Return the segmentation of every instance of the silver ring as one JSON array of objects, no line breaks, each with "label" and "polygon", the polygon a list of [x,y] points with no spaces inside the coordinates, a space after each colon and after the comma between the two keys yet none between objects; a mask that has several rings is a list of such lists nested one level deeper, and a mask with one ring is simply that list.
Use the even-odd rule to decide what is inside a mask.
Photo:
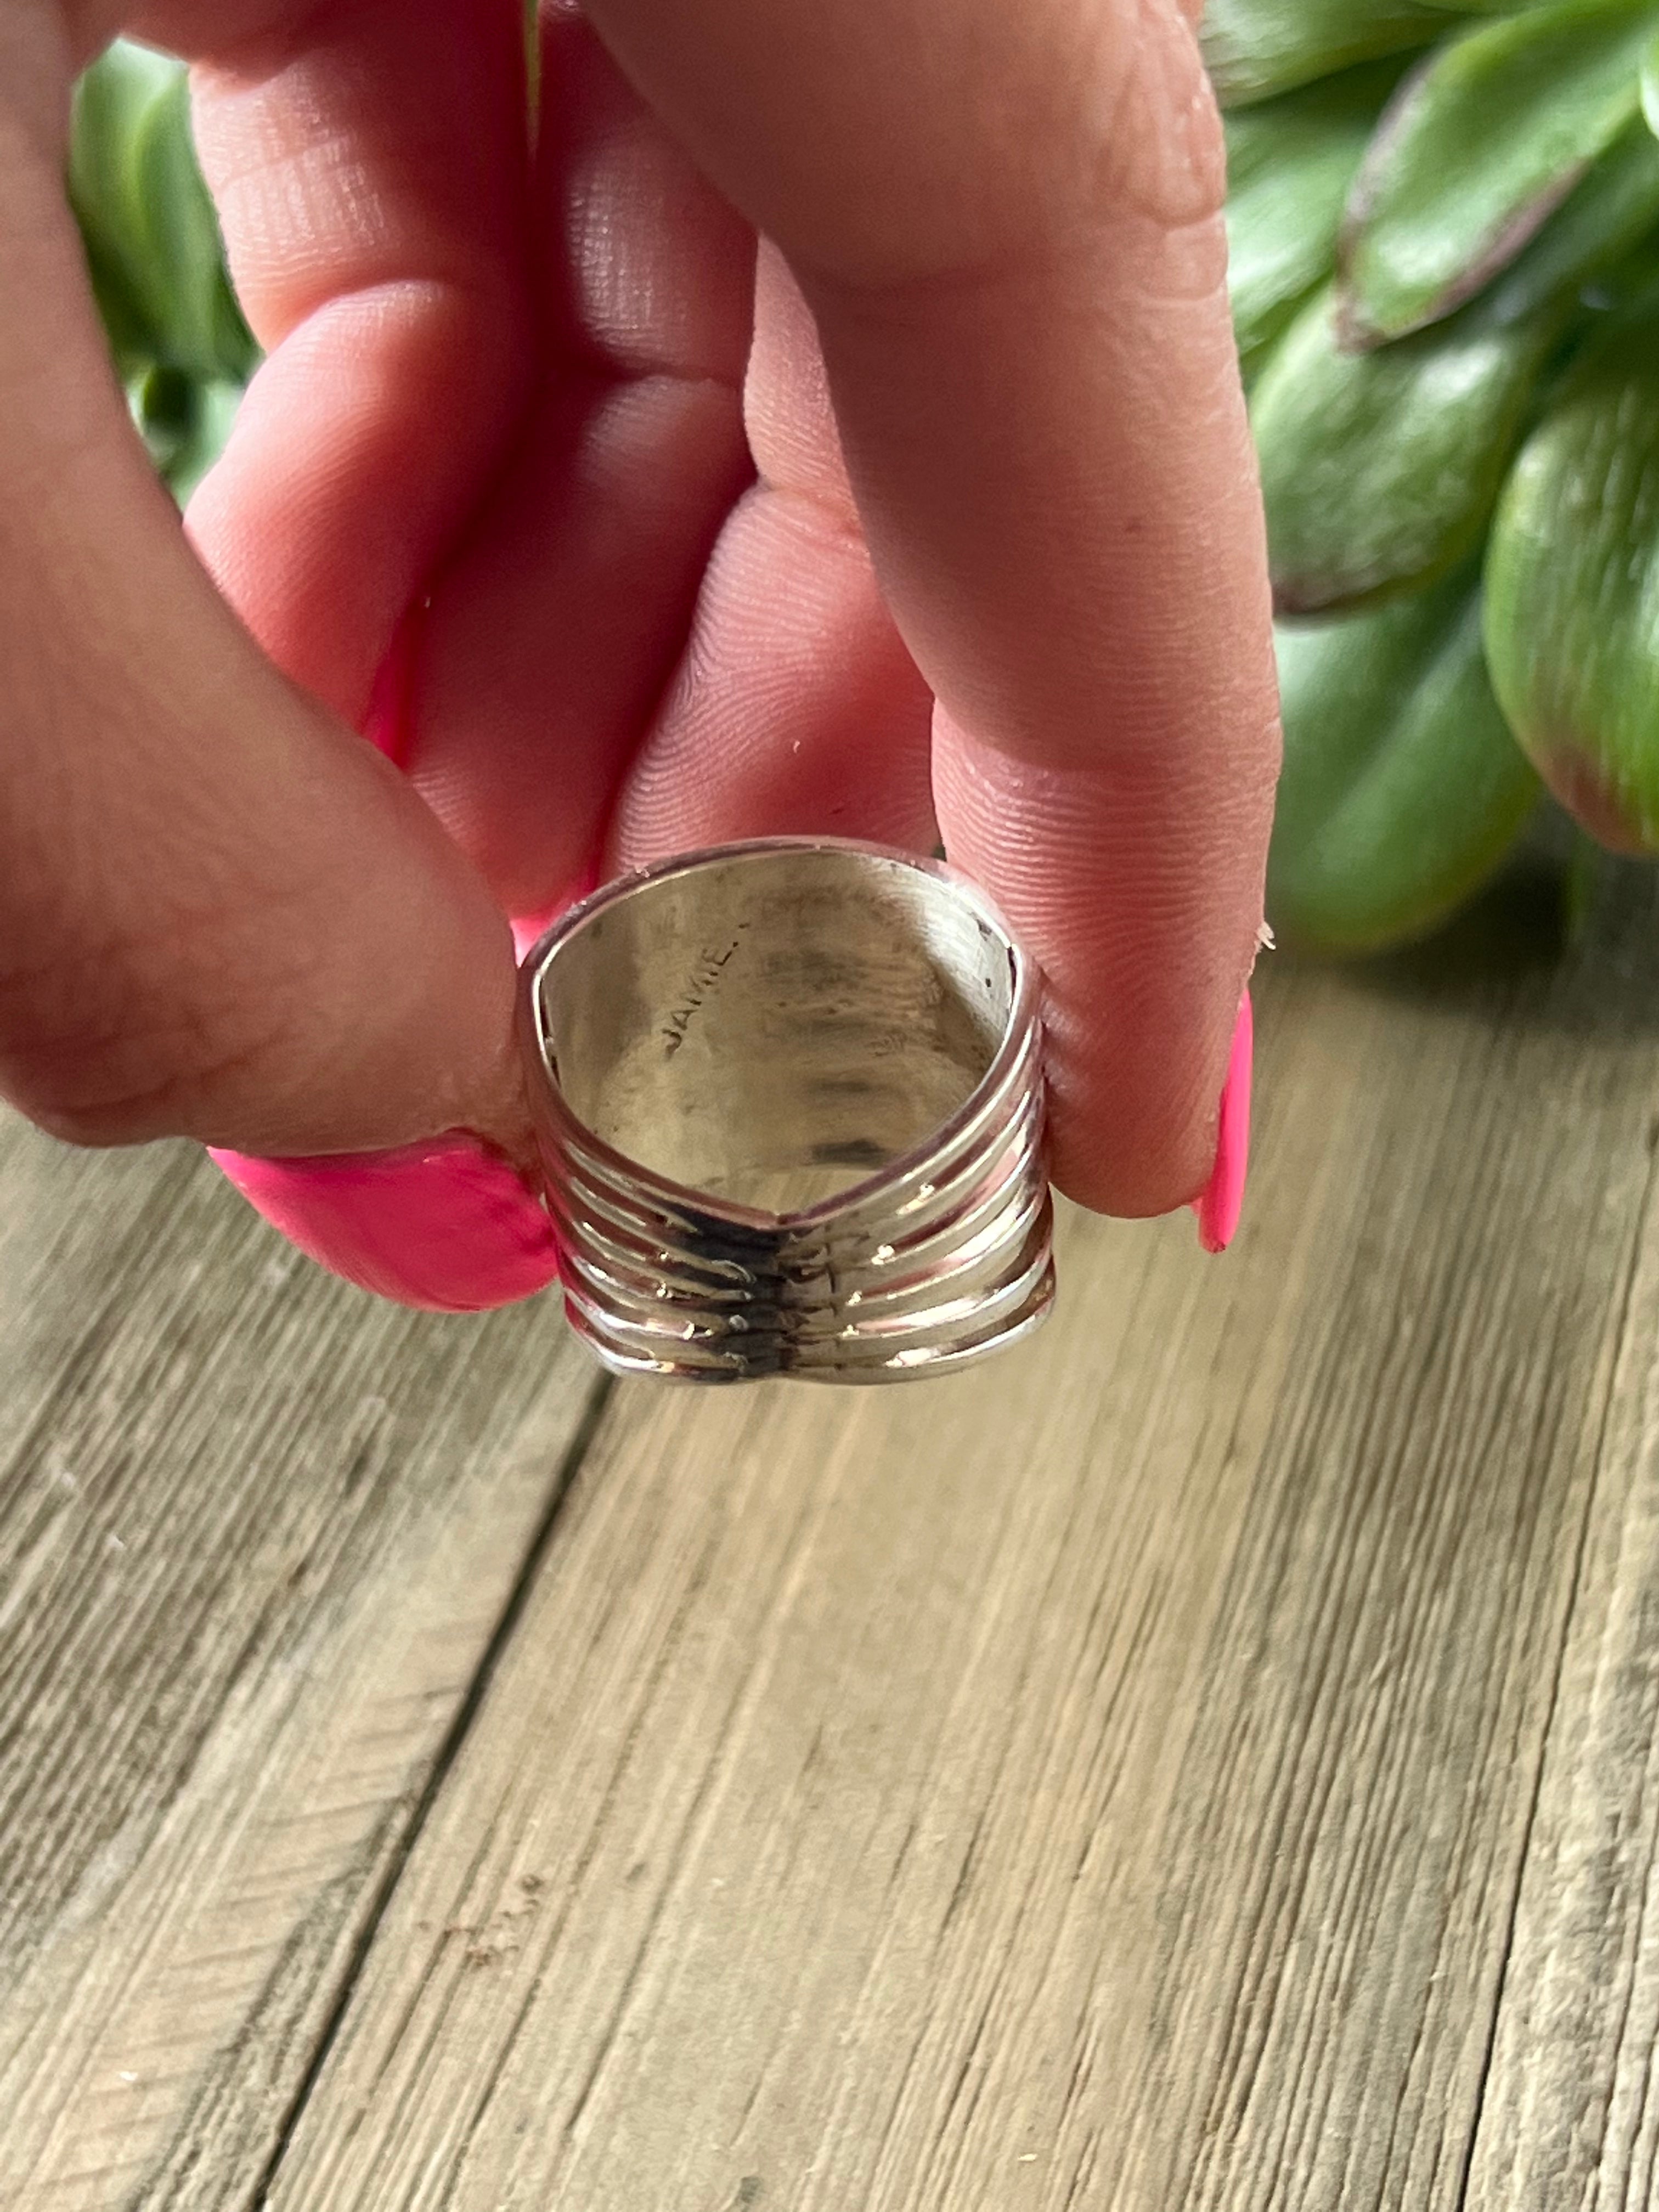
[{"label": "silver ring", "polygon": [[1039,982],[1035,967],[981,892],[947,866],[870,844],[779,838],[700,851],[617,880],[570,911],[532,948],[521,969],[520,1018],[550,1211],[556,1225],[568,1319],[611,1370],[714,1382],[775,1376],[844,1382],[892,1381],[954,1368],[1024,1337],[1053,1304],[1052,1212],[1044,1160]]}]

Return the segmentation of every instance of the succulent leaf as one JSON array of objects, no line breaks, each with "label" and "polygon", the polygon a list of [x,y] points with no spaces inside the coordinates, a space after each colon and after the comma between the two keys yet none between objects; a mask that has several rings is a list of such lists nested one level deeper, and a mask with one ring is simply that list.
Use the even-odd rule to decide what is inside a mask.
[{"label": "succulent leaf", "polygon": [[1618,268],[1652,235],[1659,221],[1659,143],[1639,120],[1632,123],[1581,179],[1544,225],[1480,297],[1497,319],[1516,320],[1568,299],[1587,283]]},{"label": "succulent leaf", "polygon": [[1261,468],[1276,606],[1282,614],[1312,613],[1416,586],[1445,572],[1474,550],[1501,488],[1504,469],[1522,430],[1534,382],[1553,344],[1559,320],[1548,313],[1506,325],[1473,308],[1444,326],[1368,354],[1344,351],[1337,337],[1333,298],[1328,291],[1304,313],[1268,362],[1252,393],[1251,416]]},{"label": "succulent leaf", "polygon": [[198,167],[190,134],[187,87],[181,75],[150,103],[137,125],[134,149],[135,183],[141,216],[143,263],[166,359],[204,378],[222,371],[221,307],[222,252],[216,216]]},{"label": "succulent leaf", "polygon": [[178,66],[159,54],[120,40],[85,72],[76,87],[68,172],[69,193],[80,226],[99,302],[118,354],[154,356],[157,342],[153,305],[143,277],[143,212],[132,173],[132,152],[139,124],[150,102],[168,82]]},{"label": "succulent leaf", "polygon": [[1639,122],[1631,127],[1494,286],[1443,324],[1363,354],[1343,349],[1329,295],[1308,309],[1271,357],[1252,390],[1251,415],[1262,477],[1276,602],[1285,614],[1316,611],[1425,584],[1469,554],[1489,519],[1510,459],[1564,330],[1590,315],[1581,297],[1587,279],[1609,271],[1650,282],[1646,260],[1628,268],[1622,258],[1659,223],[1659,144]]},{"label": "succulent leaf", "polygon": [[187,83],[182,64],[147,49],[118,40],[83,75],[76,88],[69,167],[70,194],[84,236],[93,280],[125,367],[135,368],[144,362],[175,368],[204,379],[246,377],[256,350],[228,284],[216,216],[198,167],[190,131]]},{"label": "succulent leaf", "polygon": [[1208,0],[1200,34],[1206,64],[1223,107],[1240,106],[1274,96],[1358,63],[1425,46],[1445,32],[1446,15],[1424,0]]},{"label": "succulent leaf", "polygon": [[184,507],[203,477],[222,453],[240,410],[245,387],[239,380],[222,379],[207,381],[197,386],[195,413],[189,434],[173,456],[163,475],[179,505]]},{"label": "succulent leaf", "polygon": [[1487,680],[1482,653],[1480,593],[1467,570],[1427,592],[1381,609],[1316,624],[1281,626],[1277,635],[1286,748],[1268,871],[1267,916],[1286,942],[1332,952],[1367,952],[1430,933],[1492,875],[1518,838],[1538,800],[1539,781],[1508,730]]},{"label": "succulent leaf", "polygon": [[240,407],[244,388],[240,381],[228,380],[200,380],[175,368],[156,366],[132,377],[127,387],[130,410],[158,472],[181,507],[222,452]]},{"label": "succulent leaf", "polygon": [[1405,83],[1383,118],[1353,185],[1340,252],[1346,332],[1353,343],[1377,343],[1418,330],[1454,312],[1512,259],[1638,112],[1640,59],[1659,22],[1655,0],[1557,0],[1449,37]]},{"label": "succulent leaf", "polygon": [[1384,63],[1344,72],[1328,81],[1232,113],[1227,118],[1230,188],[1226,211],[1230,293],[1240,359],[1247,374],[1333,268],[1342,209],[1370,134],[1399,73],[1397,65]]},{"label": "succulent leaf", "polygon": [[1659,136],[1659,35],[1644,53],[1640,71],[1640,86],[1643,112],[1650,130]]},{"label": "succulent leaf", "polygon": [[1519,740],[1559,801],[1601,842],[1617,850],[1659,854],[1659,307],[1650,302],[1586,354],[1521,452],[1498,508],[1486,556],[1486,649],[1495,689]]}]

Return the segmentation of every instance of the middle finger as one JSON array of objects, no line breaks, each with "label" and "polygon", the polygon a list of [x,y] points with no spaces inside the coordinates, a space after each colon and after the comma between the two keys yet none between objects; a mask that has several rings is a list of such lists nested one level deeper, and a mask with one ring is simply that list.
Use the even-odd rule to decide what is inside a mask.
[{"label": "middle finger", "polygon": [[754,342],[745,385],[745,420],[759,479],[730,514],[708,566],[687,653],[653,726],[628,774],[613,823],[609,856],[615,866],[639,865],[686,848],[738,836],[797,833],[848,835],[926,851],[936,842],[930,785],[931,695],[899,636],[877,584],[842,461],[813,318],[780,253],[763,244],[757,268]]},{"label": "middle finger", "polygon": [[696,173],[630,90],[581,21],[562,7],[542,21],[542,107],[534,194],[541,291],[538,380],[521,436],[457,550],[434,583],[415,643],[404,759],[420,788],[514,916],[537,916],[580,890],[593,866],[618,781],[683,650],[710,546],[752,473],[741,421],[740,388],[752,313],[753,234]]}]

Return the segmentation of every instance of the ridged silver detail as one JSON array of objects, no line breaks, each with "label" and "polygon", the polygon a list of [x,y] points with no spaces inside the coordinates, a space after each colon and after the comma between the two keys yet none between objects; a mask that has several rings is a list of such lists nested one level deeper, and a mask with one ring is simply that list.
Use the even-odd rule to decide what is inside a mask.
[{"label": "ridged silver detail", "polygon": [[[611,885],[556,924],[525,962],[521,1012],[550,1212],[558,1231],[567,1311],[573,1326],[612,1370],[714,1382],[778,1376],[841,1382],[896,1381],[951,1370],[1026,1336],[1053,1303],[1052,1211],[1044,1161],[1041,1034],[1036,972],[981,892],[941,865],[838,840],[770,840],[694,854]],[[907,980],[931,959],[936,989],[963,988],[944,971],[968,942],[990,969],[1006,959],[1006,1013],[978,1083],[935,1129],[846,1188],[799,1209],[774,1212],[680,1182],[629,1157],[583,1123],[561,1086],[555,1041],[562,1018],[559,955],[607,914],[617,949],[583,954],[589,1040],[609,1012],[608,991],[644,1007],[661,949],[639,946],[613,921],[621,904],[672,884],[678,918],[717,906],[720,926],[680,939],[680,974],[690,973],[696,1018],[714,992],[750,993],[733,1017],[740,1036],[753,1030],[760,988],[742,972],[808,961],[814,931],[838,932],[834,950],[869,941],[872,988],[884,965],[904,962]],[[666,1018],[631,1023],[629,1110],[638,1115],[641,1083],[668,1084],[682,1005]],[[890,1102],[907,1024],[848,1006],[845,977],[836,976],[832,1012],[860,1036],[862,1019],[885,1057],[872,1074]],[[756,921],[773,923],[725,956],[697,951],[732,933],[738,869],[767,886]],[[787,960],[757,958],[752,948],[774,944],[787,870],[801,876],[803,922]],[[769,1058],[750,1079],[726,1066],[712,1077],[764,1116],[775,1071]],[[837,1112],[859,1094],[860,1066],[836,1064]],[[942,927],[957,949],[940,963],[933,938]],[[914,945],[901,940],[910,905],[920,915]],[[719,1139],[740,1152],[744,1132],[734,1126]],[[588,1070],[588,1091],[602,1095],[605,1075]],[[647,1048],[661,1038],[660,1066]]]}]

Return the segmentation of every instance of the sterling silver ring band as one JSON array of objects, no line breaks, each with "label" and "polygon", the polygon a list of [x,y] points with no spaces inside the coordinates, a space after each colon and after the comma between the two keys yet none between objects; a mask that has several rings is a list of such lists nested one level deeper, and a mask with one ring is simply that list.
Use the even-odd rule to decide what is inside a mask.
[{"label": "sterling silver ring band", "polygon": [[779,838],[698,852],[618,880],[570,911],[532,948],[521,969],[520,1018],[549,1206],[557,1230],[567,1310],[573,1325],[611,1370],[710,1382],[782,1376],[836,1382],[892,1381],[952,1369],[1025,1336],[1052,1304],[1051,1206],[1044,1164],[1039,984],[1035,969],[981,892],[945,865],[852,842]]}]

